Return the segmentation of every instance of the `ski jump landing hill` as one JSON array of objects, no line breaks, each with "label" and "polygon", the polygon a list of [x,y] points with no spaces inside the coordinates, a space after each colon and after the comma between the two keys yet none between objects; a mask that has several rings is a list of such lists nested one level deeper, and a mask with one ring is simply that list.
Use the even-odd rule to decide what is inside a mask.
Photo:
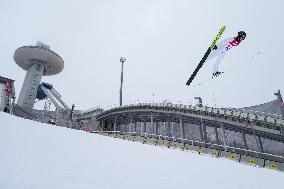
[{"label": "ski jump landing hill", "polygon": [[166,148],[140,144],[121,140],[66,128],[53,126],[24,119],[0,112],[0,147],[1,151],[0,162],[0,188],[3,189],[51,189],[55,188],[66,189],[87,189],[91,188],[106,189],[122,188],[125,189],[145,189],[149,188],[178,189],[186,189],[190,188],[199,189],[221,189],[225,188],[236,189],[250,189],[255,188],[259,189],[276,188],[282,188],[284,181],[282,172],[248,166],[229,161],[223,158],[212,158],[205,155],[201,156],[196,153],[184,152],[180,150],[170,150]]}]

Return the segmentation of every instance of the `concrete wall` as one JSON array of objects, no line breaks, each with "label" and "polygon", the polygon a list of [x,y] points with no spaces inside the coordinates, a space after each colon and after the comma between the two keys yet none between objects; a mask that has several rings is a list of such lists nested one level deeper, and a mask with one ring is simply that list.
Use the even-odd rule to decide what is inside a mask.
[{"label": "concrete wall", "polygon": [[223,151],[221,151],[220,154],[221,157],[224,157],[234,161],[237,161],[237,163],[240,159],[240,155],[235,153]]},{"label": "concrete wall", "polygon": [[195,146],[191,144],[183,144],[178,142],[170,141],[148,137],[141,136],[137,135],[125,135],[109,133],[100,133],[103,135],[112,137],[120,139],[139,142],[144,143],[151,145],[155,145],[167,147],[173,149],[177,148],[185,151],[189,151],[201,154],[207,154],[213,157],[217,158],[221,157],[234,161],[249,165],[249,166],[262,167],[263,167],[284,172],[284,163],[282,163],[266,160],[260,158],[237,154],[237,153],[230,152],[207,148],[199,146]]},{"label": "concrete wall", "polygon": [[1,83],[0,84],[0,111],[4,111],[5,103],[5,85]]},{"label": "concrete wall", "polygon": [[264,165],[264,160],[262,159],[257,158],[244,155],[242,155],[241,158],[241,162],[245,164],[251,165],[252,166],[263,167]]},{"label": "concrete wall", "polygon": [[265,167],[271,169],[275,170],[284,171],[284,163],[275,162],[267,160],[265,162]]}]

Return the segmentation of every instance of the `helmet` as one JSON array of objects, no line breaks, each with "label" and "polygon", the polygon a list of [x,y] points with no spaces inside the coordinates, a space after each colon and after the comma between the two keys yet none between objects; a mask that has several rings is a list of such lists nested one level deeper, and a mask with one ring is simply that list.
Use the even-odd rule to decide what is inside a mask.
[{"label": "helmet", "polygon": [[243,34],[246,38],[246,32],[242,31],[239,31],[238,34],[238,36],[243,36]]}]

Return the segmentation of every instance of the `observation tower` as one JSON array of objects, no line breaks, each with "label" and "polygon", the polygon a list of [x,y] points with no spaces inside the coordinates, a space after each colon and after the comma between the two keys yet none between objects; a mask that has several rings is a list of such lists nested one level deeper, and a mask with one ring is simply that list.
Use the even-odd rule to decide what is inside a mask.
[{"label": "observation tower", "polygon": [[42,76],[48,76],[55,75],[59,73],[63,70],[64,66],[64,62],[62,58],[57,54],[51,50],[49,46],[44,44],[40,42],[37,42],[36,46],[24,46],[17,49],[14,54],[14,59],[17,65],[26,71],[27,71],[24,82],[21,89],[17,103],[18,105],[23,107],[27,109],[33,109],[39,85],[41,81]]}]

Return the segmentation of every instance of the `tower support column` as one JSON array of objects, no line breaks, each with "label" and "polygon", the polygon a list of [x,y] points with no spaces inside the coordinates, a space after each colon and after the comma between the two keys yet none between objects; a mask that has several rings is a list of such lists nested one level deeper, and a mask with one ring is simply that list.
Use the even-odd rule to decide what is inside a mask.
[{"label": "tower support column", "polygon": [[33,109],[36,98],[37,91],[42,77],[44,69],[44,67],[42,64],[38,63],[35,62],[30,68],[27,73],[25,77],[25,79],[20,92],[19,98],[17,102],[17,104],[28,109]]}]

